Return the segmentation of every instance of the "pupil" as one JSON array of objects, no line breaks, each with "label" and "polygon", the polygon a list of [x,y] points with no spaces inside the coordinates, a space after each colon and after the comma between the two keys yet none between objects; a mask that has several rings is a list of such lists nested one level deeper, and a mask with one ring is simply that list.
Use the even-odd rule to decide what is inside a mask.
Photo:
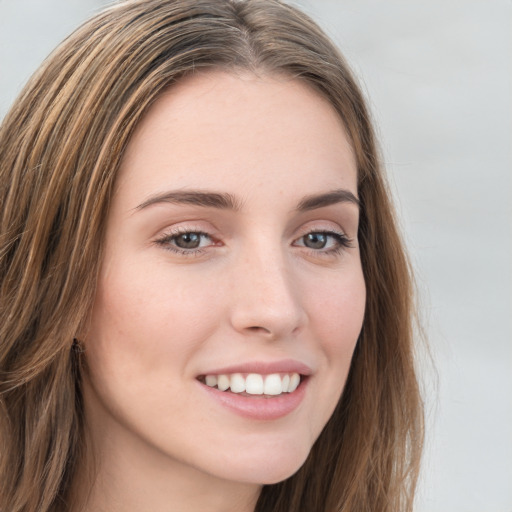
[{"label": "pupil", "polygon": [[181,248],[188,249],[193,249],[199,247],[200,243],[200,235],[197,233],[185,233],[178,236],[175,241],[176,245]]},{"label": "pupil", "polygon": [[320,233],[311,233],[306,236],[305,241],[305,245],[310,248],[319,249],[324,248],[327,242],[327,235]]}]

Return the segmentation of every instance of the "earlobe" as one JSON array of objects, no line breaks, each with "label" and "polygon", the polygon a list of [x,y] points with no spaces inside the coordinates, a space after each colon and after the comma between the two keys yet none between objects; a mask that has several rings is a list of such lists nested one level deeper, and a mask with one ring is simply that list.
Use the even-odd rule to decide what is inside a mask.
[{"label": "earlobe", "polygon": [[85,348],[82,342],[76,338],[73,338],[72,347],[71,345],[71,350],[77,353],[83,353],[85,352]]}]

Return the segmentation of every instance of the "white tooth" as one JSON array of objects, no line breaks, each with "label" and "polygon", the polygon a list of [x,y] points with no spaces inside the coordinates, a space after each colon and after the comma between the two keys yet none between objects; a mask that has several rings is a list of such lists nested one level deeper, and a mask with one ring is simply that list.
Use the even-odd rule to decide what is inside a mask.
[{"label": "white tooth", "polygon": [[215,387],[217,384],[217,377],[214,375],[207,375],[205,379],[206,385],[210,386],[211,387]]},{"label": "white tooth", "polygon": [[263,394],[263,379],[261,375],[257,374],[249,374],[246,379],[246,393],[254,395]]},{"label": "white tooth", "polygon": [[271,374],[266,376],[264,386],[264,394],[269,395],[278,395],[282,393],[282,387],[281,378],[279,374]]},{"label": "white tooth", "polygon": [[282,392],[288,392],[289,390],[290,376],[287,374],[285,374],[282,379]]},{"label": "white tooth", "polygon": [[231,374],[230,384],[230,388],[232,392],[236,393],[240,393],[245,391],[246,390],[246,386],[244,377],[240,374],[233,374],[232,376]]},{"label": "white tooth", "polygon": [[293,373],[292,375],[291,373],[290,381],[288,389],[289,392],[293,392],[298,386],[300,382],[300,377],[298,373]]},{"label": "white tooth", "polygon": [[228,376],[223,374],[222,375],[218,375],[217,380],[217,385],[219,390],[224,391],[228,389],[230,385],[230,380]]}]

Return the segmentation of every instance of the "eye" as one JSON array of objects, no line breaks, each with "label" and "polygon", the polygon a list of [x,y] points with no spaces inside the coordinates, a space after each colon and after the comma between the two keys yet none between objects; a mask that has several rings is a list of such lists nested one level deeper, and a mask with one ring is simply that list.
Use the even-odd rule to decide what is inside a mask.
[{"label": "eye", "polygon": [[178,247],[182,249],[195,249],[201,246],[202,239],[208,237],[205,234],[196,232],[189,232],[181,234],[175,236],[171,239],[174,244]]},{"label": "eye", "polygon": [[199,253],[206,248],[214,244],[214,242],[209,234],[199,231],[188,230],[186,231],[179,231],[167,234],[156,241],[157,244],[162,246],[166,249],[181,254],[190,255]]},{"label": "eye", "polygon": [[329,235],[325,233],[309,233],[303,237],[304,245],[312,249],[324,249],[327,245],[329,241]]},{"label": "eye", "polygon": [[351,247],[351,241],[345,234],[332,231],[312,231],[302,236],[294,242],[294,246],[305,247],[314,251],[319,252],[327,253],[327,254],[339,252],[344,248]]}]

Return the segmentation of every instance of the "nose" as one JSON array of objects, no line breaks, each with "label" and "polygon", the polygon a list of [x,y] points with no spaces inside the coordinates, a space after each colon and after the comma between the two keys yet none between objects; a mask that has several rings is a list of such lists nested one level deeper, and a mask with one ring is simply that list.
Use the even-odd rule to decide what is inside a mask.
[{"label": "nose", "polygon": [[232,282],[233,300],[231,314],[231,323],[233,328],[240,333],[269,340],[285,339],[296,335],[306,323],[307,317],[299,291],[297,283],[293,276],[291,265],[287,264],[283,255],[278,251],[273,252],[269,251],[262,254],[253,254],[238,265]]}]

